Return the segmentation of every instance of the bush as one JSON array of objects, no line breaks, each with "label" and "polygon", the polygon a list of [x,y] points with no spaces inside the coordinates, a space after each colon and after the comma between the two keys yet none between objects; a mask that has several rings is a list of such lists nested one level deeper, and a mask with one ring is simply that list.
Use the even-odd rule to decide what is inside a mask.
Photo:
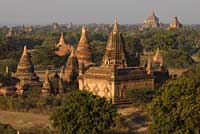
[{"label": "bush", "polygon": [[56,107],[60,106],[62,101],[62,97],[48,96],[46,97],[34,95],[25,95],[21,96],[0,96],[0,109],[2,110],[19,111],[29,111],[43,113],[48,113],[53,111]]},{"label": "bush", "polygon": [[74,134],[78,133],[85,134],[100,134],[104,131],[108,129],[112,126],[115,125],[117,114],[117,110],[115,106],[104,98],[92,95],[91,93],[85,92],[75,91],[70,94],[70,95],[66,96],[66,97],[61,107],[56,110],[52,115],[51,118],[53,126],[57,129],[60,134],[66,133],[69,134]]},{"label": "bush", "polygon": [[16,134],[17,132],[13,127],[7,124],[0,124],[0,133],[3,134]]}]

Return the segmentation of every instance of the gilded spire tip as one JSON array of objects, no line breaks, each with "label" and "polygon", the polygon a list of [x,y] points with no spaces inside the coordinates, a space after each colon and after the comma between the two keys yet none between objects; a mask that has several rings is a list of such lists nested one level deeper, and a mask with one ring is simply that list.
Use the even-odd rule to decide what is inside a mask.
[{"label": "gilded spire tip", "polygon": [[118,23],[117,16],[115,16],[114,23],[114,27],[113,31],[117,31],[118,29]]},{"label": "gilded spire tip", "polygon": [[86,33],[86,29],[84,25],[82,27],[82,34],[85,34]]}]

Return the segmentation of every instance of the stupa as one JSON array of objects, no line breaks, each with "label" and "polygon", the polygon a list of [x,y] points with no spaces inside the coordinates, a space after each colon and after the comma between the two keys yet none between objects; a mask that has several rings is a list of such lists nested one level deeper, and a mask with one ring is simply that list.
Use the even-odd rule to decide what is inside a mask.
[{"label": "stupa", "polygon": [[92,55],[91,48],[88,42],[86,35],[86,29],[83,25],[82,30],[82,34],[79,42],[77,47],[77,51],[76,55],[77,53],[78,62],[81,63],[82,59],[85,65],[86,66],[90,66],[88,65],[92,64]]},{"label": "stupa", "polygon": [[41,93],[42,91],[42,95],[43,94],[49,95],[51,93],[52,87],[49,77],[49,70],[46,70],[45,78],[42,88]]},{"label": "stupa", "polygon": [[75,53],[74,47],[72,45],[71,49],[71,53],[64,68],[63,67],[62,76],[63,81],[69,83],[73,82],[77,82],[78,73],[79,69],[78,61],[77,57]]},{"label": "stupa", "polygon": [[60,39],[58,44],[56,46],[58,50],[54,52],[58,55],[61,56],[65,56],[66,54],[70,54],[70,47],[71,45],[70,44],[66,44],[65,42],[63,33],[61,33]]},{"label": "stupa", "polygon": [[20,59],[20,61],[17,67],[16,73],[13,74],[13,78],[14,77],[20,80],[21,81],[23,81],[23,85],[27,85],[29,87],[34,88],[36,89],[41,88],[42,85],[40,81],[39,82],[39,78],[34,71],[34,67],[32,63],[30,54],[29,54],[27,49],[25,45],[24,48],[22,55]]}]

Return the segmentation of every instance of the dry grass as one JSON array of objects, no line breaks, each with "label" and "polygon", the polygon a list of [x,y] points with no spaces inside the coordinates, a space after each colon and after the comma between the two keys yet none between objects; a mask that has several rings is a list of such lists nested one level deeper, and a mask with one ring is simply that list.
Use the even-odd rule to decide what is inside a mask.
[{"label": "dry grass", "polygon": [[17,130],[27,129],[36,127],[41,126],[41,128],[50,128],[49,116],[48,115],[36,114],[29,113],[17,112],[0,111],[0,123],[6,124],[10,124]]}]

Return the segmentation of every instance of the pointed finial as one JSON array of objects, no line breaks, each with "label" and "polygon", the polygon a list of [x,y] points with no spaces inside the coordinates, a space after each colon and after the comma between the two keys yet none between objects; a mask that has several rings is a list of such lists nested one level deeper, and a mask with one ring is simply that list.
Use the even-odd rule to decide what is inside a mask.
[{"label": "pointed finial", "polygon": [[24,52],[27,52],[27,48],[25,44],[24,48]]},{"label": "pointed finial", "polygon": [[152,70],[151,59],[150,54],[148,60],[147,69],[146,67],[147,74],[151,74],[152,72]]},{"label": "pointed finial", "polygon": [[114,25],[114,27],[113,31],[117,31],[118,29],[118,25],[117,16],[115,16]]},{"label": "pointed finial", "polygon": [[84,25],[82,27],[82,34],[85,34],[86,33],[86,29]]},{"label": "pointed finial", "polygon": [[73,45],[71,45],[71,52],[70,56],[75,56],[75,49]]}]

